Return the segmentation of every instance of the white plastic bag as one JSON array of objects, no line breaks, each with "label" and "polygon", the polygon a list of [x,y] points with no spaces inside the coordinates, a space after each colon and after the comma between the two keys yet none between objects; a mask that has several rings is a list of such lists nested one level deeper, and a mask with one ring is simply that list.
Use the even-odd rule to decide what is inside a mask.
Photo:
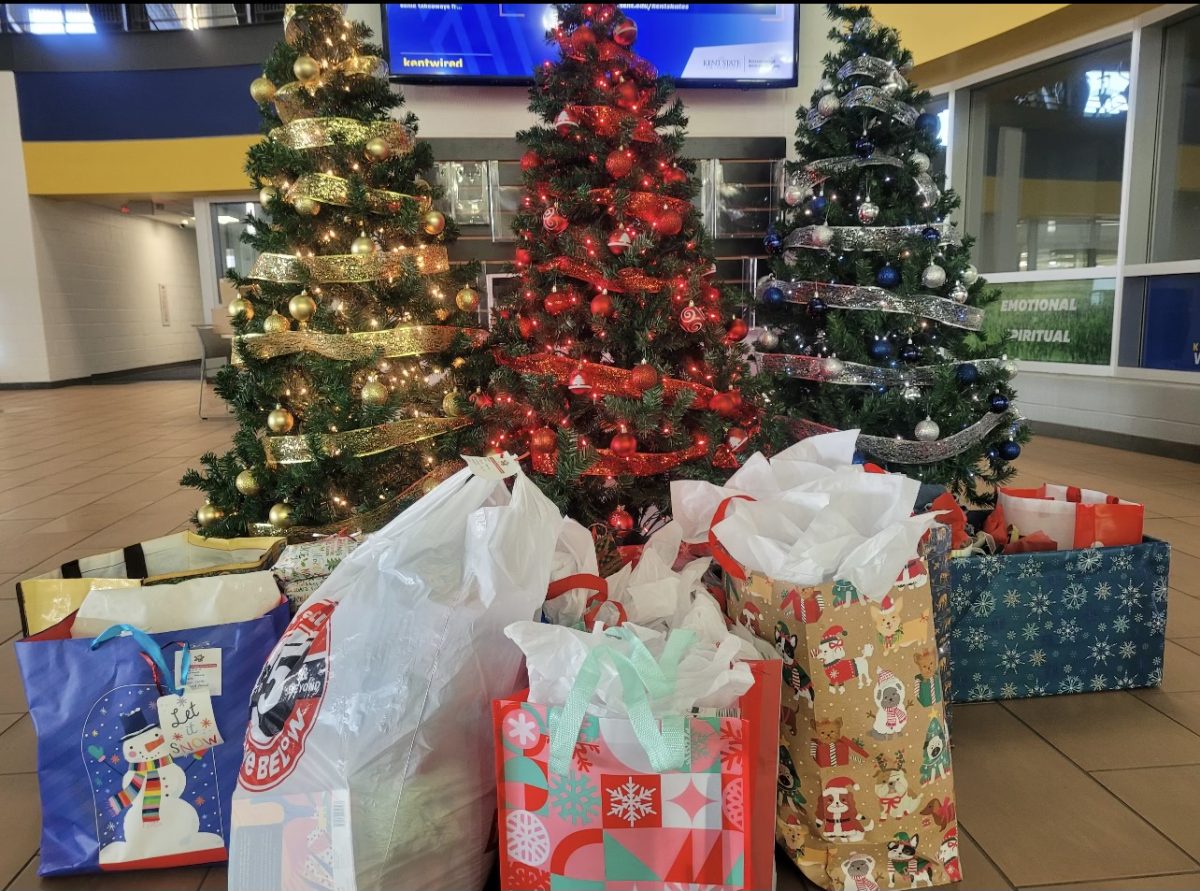
[{"label": "white plastic bag", "polygon": [[[387,888],[480,889],[491,865],[487,845],[494,827],[495,793],[490,702],[518,690],[522,655],[503,638],[506,625],[535,617],[549,582],[552,558],[563,521],[553,504],[508,460],[489,479],[465,469],[441,484],[349,555],[299,611],[264,671],[254,694],[243,769],[235,797],[228,887],[233,891],[318,887],[339,891]],[[500,475],[517,473],[511,498]]]}]

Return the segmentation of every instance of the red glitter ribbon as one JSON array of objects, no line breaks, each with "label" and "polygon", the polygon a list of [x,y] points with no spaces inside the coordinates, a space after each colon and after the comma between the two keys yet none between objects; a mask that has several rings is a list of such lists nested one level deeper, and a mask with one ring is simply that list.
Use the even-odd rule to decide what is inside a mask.
[{"label": "red glitter ribbon", "polygon": [[[501,362],[522,373],[552,375],[561,384],[565,386],[576,372],[582,370],[591,384],[594,392],[598,394],[639,398],[643,392],[633,385],[631,370],[602,364],[583,361],[569,357],[542,353],[515,357],[498,356]],[[711,398],[717,395],[717,390],[695,383],[664,377],[659,380],[667,397],[674,402],[684,390],[696,395],[690,409],[706,409]]]},{"label": "red glitter ribbon", "polygon": [[600,136],[610,138],[620,135],[625,122],[632,121],[633,126],[629,137],[636,141],[652,143],[659,141],[659,136],[651,121],[633,112],[609,106],[593,106],[571,105],[566,108],[582,123],[587,125]]},{"label": "red glitter ribbon", "polygon": [[[666,453],[638,453],[628,456],[618,456],[606,449],[596,449],[599,460],[582,473],[587,476],[613,476],[628,475],[640,477],[661,474],[686,462],[704,457],[709,450],[705,442],[698,442],[685,449]],[[554,452],[536,452],[531,455],[532,467],[536,472],[549,475],[554,474],[557,459]]]},{"label": "red glitter ribbon", "polygon": [[559,272],[569,277],[583,281],[597,288],[603,288],[615,293],[644,292],[656,293],[664,287],[662,280],[646,274],[640,270],[627,267],[618,271],[615,279],[609,279],[595,266],[569,257],[559,256],[537,267],[540,272]]},{"label": "red glitter ribbon", "polygon": [[[690,202],[677,198],[649,192],[637,191],[631,192],[625,210],[633,216],[652,224],[663,211],[672,210],[683,218],[692,206]],[[615,197],[615,189],[591,189],[590,194],[595,202],[602,205],[611,204]]]}]

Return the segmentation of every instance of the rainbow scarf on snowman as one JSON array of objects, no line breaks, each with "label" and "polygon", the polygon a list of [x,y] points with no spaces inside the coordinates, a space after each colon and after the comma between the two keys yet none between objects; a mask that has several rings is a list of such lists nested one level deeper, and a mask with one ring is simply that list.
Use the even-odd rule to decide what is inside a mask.
[{"label": "rainbow scarf on snowman", "polygon": [[162,785],[158,770],[174,761],[170,755],[163,758],[141,762],[131,762],[130,767],[134,775],[128,784],[108,800],[108,807],[113,816],[119,815],[121,811],[130,806],[141,792],[143,796],[142,813],[142,823],[159,823],[159,809],[161,801]]}]

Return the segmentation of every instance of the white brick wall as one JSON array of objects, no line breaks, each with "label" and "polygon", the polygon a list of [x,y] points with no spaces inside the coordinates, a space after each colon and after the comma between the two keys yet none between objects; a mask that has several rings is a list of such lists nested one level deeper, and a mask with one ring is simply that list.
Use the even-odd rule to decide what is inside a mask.
[{"label": "white brick wall", "polygon": [[[62,380],[199,358],[199,347],[193,325],[203,321],[195,232],[82,202],[31,197],[33,231],[51,380]],[[170,326],[162,326],[158,284],[166,284]]]}]

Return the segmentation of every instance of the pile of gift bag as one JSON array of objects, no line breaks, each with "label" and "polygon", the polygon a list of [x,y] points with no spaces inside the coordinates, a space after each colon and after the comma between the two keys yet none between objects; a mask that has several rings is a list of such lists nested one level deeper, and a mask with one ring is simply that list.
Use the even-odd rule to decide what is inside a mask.
[{"label": "pile of gift bag", "polygon": [[[1060,692],[1069,673],[1104,667],[1112,686],[1151,685],[1161,676],[1162,628],[1167,546],[1142,537],[1130,505],[1078,490],[1007,491],[993,517],[965,514],[914,481],[853,462],[856,430],[809,438],[770,459],[755,454],[722,486],[696,481],[673,482],[671,516],[617,573],[602,578],[591,532],[559,512],[509,457],[475,458],[380,531],[365,537],[341,535],[290,546],[277,539],[214,540],[183,533],[75,562],[18,586],[26,637],[16,648],[37,735],[43,815],[41,874],[53,875],[227,862],[231,891],[271,889],[482,888],[494,869],[501,889],[772,888],[777,845],[813,884],[836,890],[954,883],[960,879],[949,701]],[[1074,656],[1102,637],[1113,650],[1105,658]]]}]

